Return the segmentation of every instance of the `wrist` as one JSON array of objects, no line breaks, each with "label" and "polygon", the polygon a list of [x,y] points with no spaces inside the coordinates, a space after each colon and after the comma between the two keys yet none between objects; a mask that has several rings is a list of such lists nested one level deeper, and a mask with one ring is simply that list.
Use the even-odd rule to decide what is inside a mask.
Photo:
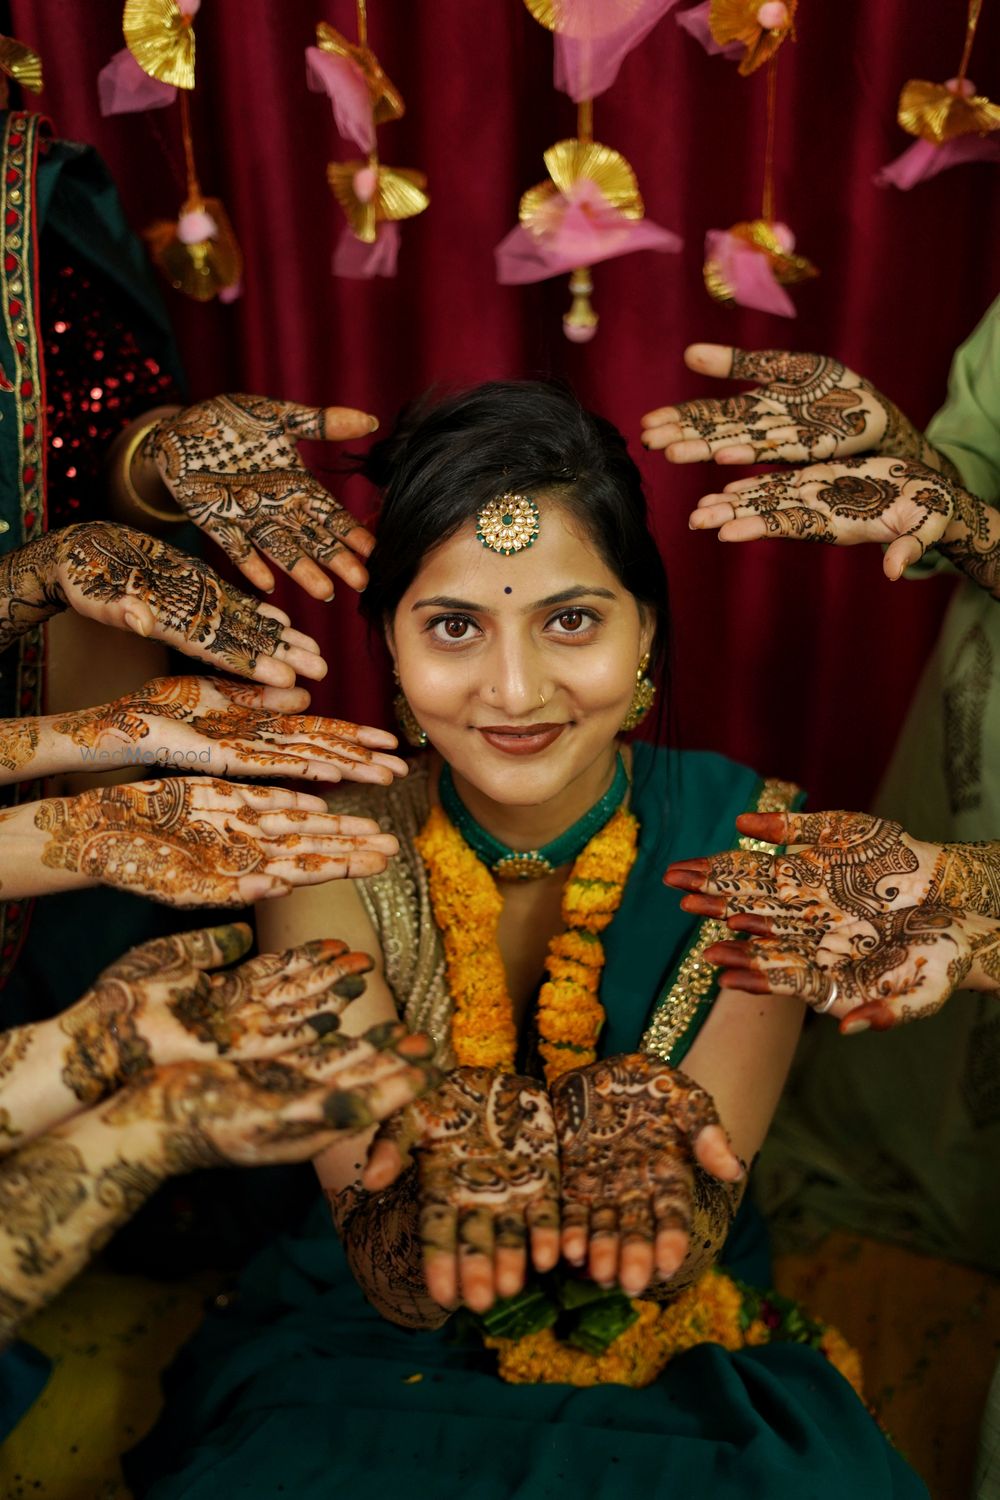
[{"label": "wrist", "polygon": [[185,512],[177,506],[151,455],[148,439],[159,423],[172,417],[181,409],[177,406],[155,408],[124,430],[111,446],[108,459],[109,480],[117,518],[151,531],[164,530],[186,520]]},{"label": "wrist", "polygon": [[19,805],[0,814],[0,883],[6,900],[21,899],[65,890],[87,888],[101,883],[97,878],[86,875],[80,868],[80,839],[69,835],[68,809],[91,793],[82,793],[79,798],[55,797]]}]

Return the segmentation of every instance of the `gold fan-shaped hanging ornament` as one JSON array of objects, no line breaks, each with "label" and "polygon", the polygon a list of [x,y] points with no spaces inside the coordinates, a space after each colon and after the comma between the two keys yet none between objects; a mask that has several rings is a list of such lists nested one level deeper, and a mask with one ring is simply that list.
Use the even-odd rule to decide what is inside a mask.
[{"label": "gold fan-shaped hanging ornament", "polygon": [[195,86],[195,39],[191,16],[183,12],[175,0],[126,0],[123,21],[123,31],[126,43],[135,60],[146,73],[164,83],[188,90]]},{"label": "gold fan-shaped hanging ornament", "polygon": [[144,231],[152,259],[175,288],[198,301],[208,301],[219,294],[239,286],[243,268],[242,254],[227,214],[219,199],[199,197],[186,200],[181,211],[181,222],[186,215],[204,214],[211,220],[214,231],[209,237],[192,242],[183,240],[178,233],[179,220],[159,221]]},{"label": "gold fan-shaped hanging ornament", "polygon": [[921,80],[911,80],[904,86],[899,100],[898,123],[906,132],[937,145],[960,136],[975,134],[986,134],[1000,129],[1000,107],[985,96],[965,91],[960,83],[956,88]]},{"label": "gold fan-shaped hanging ornament", "polygon": [[428,207],[430,201],[426,191],[426,175],[413,169],[398,169],[359,160],[328,163],[327,177],[334,194],[345,214],[352,231],[359,240],[371,244],[375,242],[378,222],[401,220],[418,215]]},{"label": "gold fan-shaped hanging ornament", "polygon": [[385,73],[375,55],[367,45],[350,43],[342,34],[326,22],[320,20],[316,29],[318,47],[323,51],[350,60],[358,66],[364,75],[372,105],[374,121],[376,125],[401,118],[405,111],[402,96]]},{"label": "gold fan-shaped hanging ornament", "polygon": [[639,8],[642,0],[613,0],[610,6],[606,0],[578,0],[525,0],[526,6],[533,18],[547,29],[573,38],[579,34],[590,36],[595,34],[594,21],[599,10],[602,31],[608,33],[625,24]]},{"label": "gold fan-shaped hanging ornament", "polygon": [[644,206],[633,169],[621,153],[599,143],[572,138],[556,143],[543,154],[551,179],[527,190],[520,199],[519,220],[523,227],[537,233],[545,229],[552,200],[558,195],[567,196],[578,181],[585,178],[591,180],[612,207],[628,219],[641,219],[644,215]]},{"label": "gold fan-shaped hanging ornament", "polygon": [[738,66],[739,73],[745,77],[768,61],[788,38],[795,39],[794,18],[798,0],[716,0],[710,0],[709,26],[713,39],[721,48],[740,42],[746,50]]},{"label": "gold fan-shaped hanging ornament", "polygon": [[35,93],[41,92],[43,85],[43,70],[41,57],[27,46],[13,38],[0,35],[0,73],[12,78],[26,88]]}]

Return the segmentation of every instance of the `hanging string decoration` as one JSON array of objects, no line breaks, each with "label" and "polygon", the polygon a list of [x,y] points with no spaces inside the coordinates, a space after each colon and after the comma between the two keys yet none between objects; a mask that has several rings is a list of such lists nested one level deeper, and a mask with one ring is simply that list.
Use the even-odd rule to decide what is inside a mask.
[{"label": "hanging string decoration", "polygon": [[593,139],[593,99],[613,84],[624,59],[677,0],[524,0],[533,17],[555,33],[555,85],[577,103],[577,136],[557,143],[543,154],[549,177],[526,192],[520,200],[518,224],[495,249],[498,281],[502,284],[526,284],[570,272],[571,307],[563,318],[563,332],[574,342],[588,342],[596,333],[599,319],[591,303],[593,264],[641,249],[675,252],[683,247],[678,235],[645,219],[645,209],[633,168],[619,152]]},{"label": "hanging string decoration", "polygon": [[1000,161],[1000,107],[976,90],[967,73],[983,0],[969,0],[962,57],[956,76],[941,84],[920,80],[909,80],[901,91],[897,117],[899,125],[917,141],[876,174],[874,180],[878,186],[907,190],[946,169],[972,161]]},{"label": "hanging string decoration", "polygon": [[31,92],[38,93],[43,89],[43,70],[41,57],[26,45],[11,37],[0,35],[0,108],[8,108],[8,79],[12,79]]},{"label": "hanging string decoration", "polygon": [[421,214],[429,205],[425,175],[417,170],[387,167],[379,161],[376,126],[400,118],[405,111],[402,98],[368,45],[366,0],[357,0],[357,43],[353,43],[324,21],[317,24],[317,45],[306,49],[307,83],[311,90],[326,93],[331,101],[336,127],[341,136],[358,146],[366,154],[363,159],[328,164],[327,180],[347,222],[333,254],[332,274],[358,279],[396,275],[400,233],[399,221]]},{"label": "hanging string decoration", "polygon": [[678,18],[693,35],[704,41],[700,28],[704,27],[713,51],[739,60],[737,69],[744,76],[766,68],[766,116],[761,207],[758,218],[736,223],[726,230],[710,229],[706,235],[704,273],[705,286],[713,299],[792,318],[797,311],[785,287],[816,277],[819,271],[809,260],[795,253],[795,235],[776,215],[777,55],[785,40],[795,40],[794,22],[797,0],[768,0],[760,5],[741,0],[710,0]]},{"label": "hanging string decoration", "polygon": [[106,115],[165,107],[178,100],[185,164],[186,194],[176,219],[157,221],[144,232],[153,261],[176,289],[200,302],[215,298],[230,303],[241,294],[243,257],[222,201],[203,194],[196,167],[188,98],[195,85],[195,38],[193,22],[201,0],[126,0],[123,17],[124,49],[115,55],[100,73],[98,81],[101,112]]},{"label": "hanging string decoration", "polygon": [[677,23],[697,40],[711,54],[719,54],[739,62],[739,72],[746,77],[772,58],[784,41],[795,37],[794,18],[798,0],[708,0],[677,15]]}]

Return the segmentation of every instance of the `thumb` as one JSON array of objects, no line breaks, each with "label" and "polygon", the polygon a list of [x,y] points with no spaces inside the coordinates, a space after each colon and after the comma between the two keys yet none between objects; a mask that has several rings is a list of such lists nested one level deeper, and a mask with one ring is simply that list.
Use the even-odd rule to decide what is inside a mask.
[{"label": "thumb", "polygon": [[336,406],[322,407],[312,407],[289,402],[282,405],[281,420],[283,428],[293,439],[328,440],[340,441],[364,437],[376,430],[379,424],[377,417],[356,409]]},{"label": "thumb", "polygon": [[111,617],[108,622],[118,628],[127,629],[144,638],[153,635],[157,624],[155,615],[146,601],[133,597],[127,597],[111,605]]},{"label": "thumb", "polygon": [[895,582],[902,576],[906,569],[920,560],[925,549],[917,534],[897,538],[887,547],[883,560],[883,570],[887,578]]},{"label": "thumb", "polygon": [[695,343],[685,349],[683,359],[688,368],[695,372],[718,378],[730,378],[735,358],[744,354],[742,350],[729,346],[706,343]]},{"label": "thumb", "polygon": [[424,1134],[424,1118],[418,1106],[411,1105],[391,1117],[383,1123],[374,1139],[362,1177],[363,1186],[370,1191],[381,1191],[390,1185],[412,1164],[412,1149]]}]

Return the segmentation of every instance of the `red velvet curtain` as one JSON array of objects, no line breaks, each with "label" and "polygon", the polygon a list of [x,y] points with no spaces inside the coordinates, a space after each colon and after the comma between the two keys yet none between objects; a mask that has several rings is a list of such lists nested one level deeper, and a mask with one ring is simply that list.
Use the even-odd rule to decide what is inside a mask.
[{"label": "red velvet curtain", "polygon": [[[517,0],[369,0],[370,41],[407,101],[407,116],[379,133],[383,160],[427,171],[432,202],[424,216],[403,226],[399,278],[365,283],[332,279],[329,258],[342,221],[324,180],[328,159],[355,154],[336,138],[328,100],[305,90],[303,51],[321,18],[353,35],[352,0],[205,0],[197,19],[196,141],[203,188],[225,200],[246,254],[246,295],[233,306],[197,306],[165,288],[196,396],[234,388],[367,408],[389,421],[400,402],[428,385],[551,372],[569,377],[583,398],[623,427],[644,473],[671,580],[675,634],[675,702],[681,742],[719,750],[810,787],[813,805],[863,805],[884,765],[948,599],[947,581],[887,584],[876,548],[844,551],[773,542],[732,549],[687,530],[686,515],[700,493],[719,484],[714,468],[672,469],[635,442],[643,410],[708,389],[683,369],[681,349],[695,339],[828,351],[866,375],[922,423],[942,400],[950,356],[999,290],[1000,172],[987,164],[958,168],[908,193],[875,188],[871,174],[910,143],[894,122],[899,87],[908,76],[942,80],[956,70],[964,34],[965,0],[801,0],[798,43],[782,52],[779,80],[778,208],[823,276],[795,291],[796,322],[715,305],[700,283],[704,232],[759,210],[765,78],[740,79],[733,65],[705,54],[668,14],[624,65],[616,85],[595,106],[596,137],[624,152],[636,168],[649,218],[685,236],[681,256],[642,253],[597,268],[595,303],[603,321],[594,343],[572,347],[560,333],[566,280],[517,289],[495,284],[492,248],[515,222],[519,193],[544,177],[542,150],[574,130],[574,108],[551,84],[551,40]],[[108,158],[135,226],[176,213],[184,188],[177,109],[102,120],[97,109],[96,72],[121,44],[121,0],[10,0],[14,34],[42,51],[47,85],[41,104],[63,136],[95,143]],[[349,590],[322,607],[282,581],[278,602],[324,642],[332,668],[316,706],[376,722],[387,714],[385,663],[370,652]],[[986,4],[970,72],[982,91],[1000,98],[1000,3]],[[348,482],[346,500],[362,516],[373,502],[359,480]]]}]

